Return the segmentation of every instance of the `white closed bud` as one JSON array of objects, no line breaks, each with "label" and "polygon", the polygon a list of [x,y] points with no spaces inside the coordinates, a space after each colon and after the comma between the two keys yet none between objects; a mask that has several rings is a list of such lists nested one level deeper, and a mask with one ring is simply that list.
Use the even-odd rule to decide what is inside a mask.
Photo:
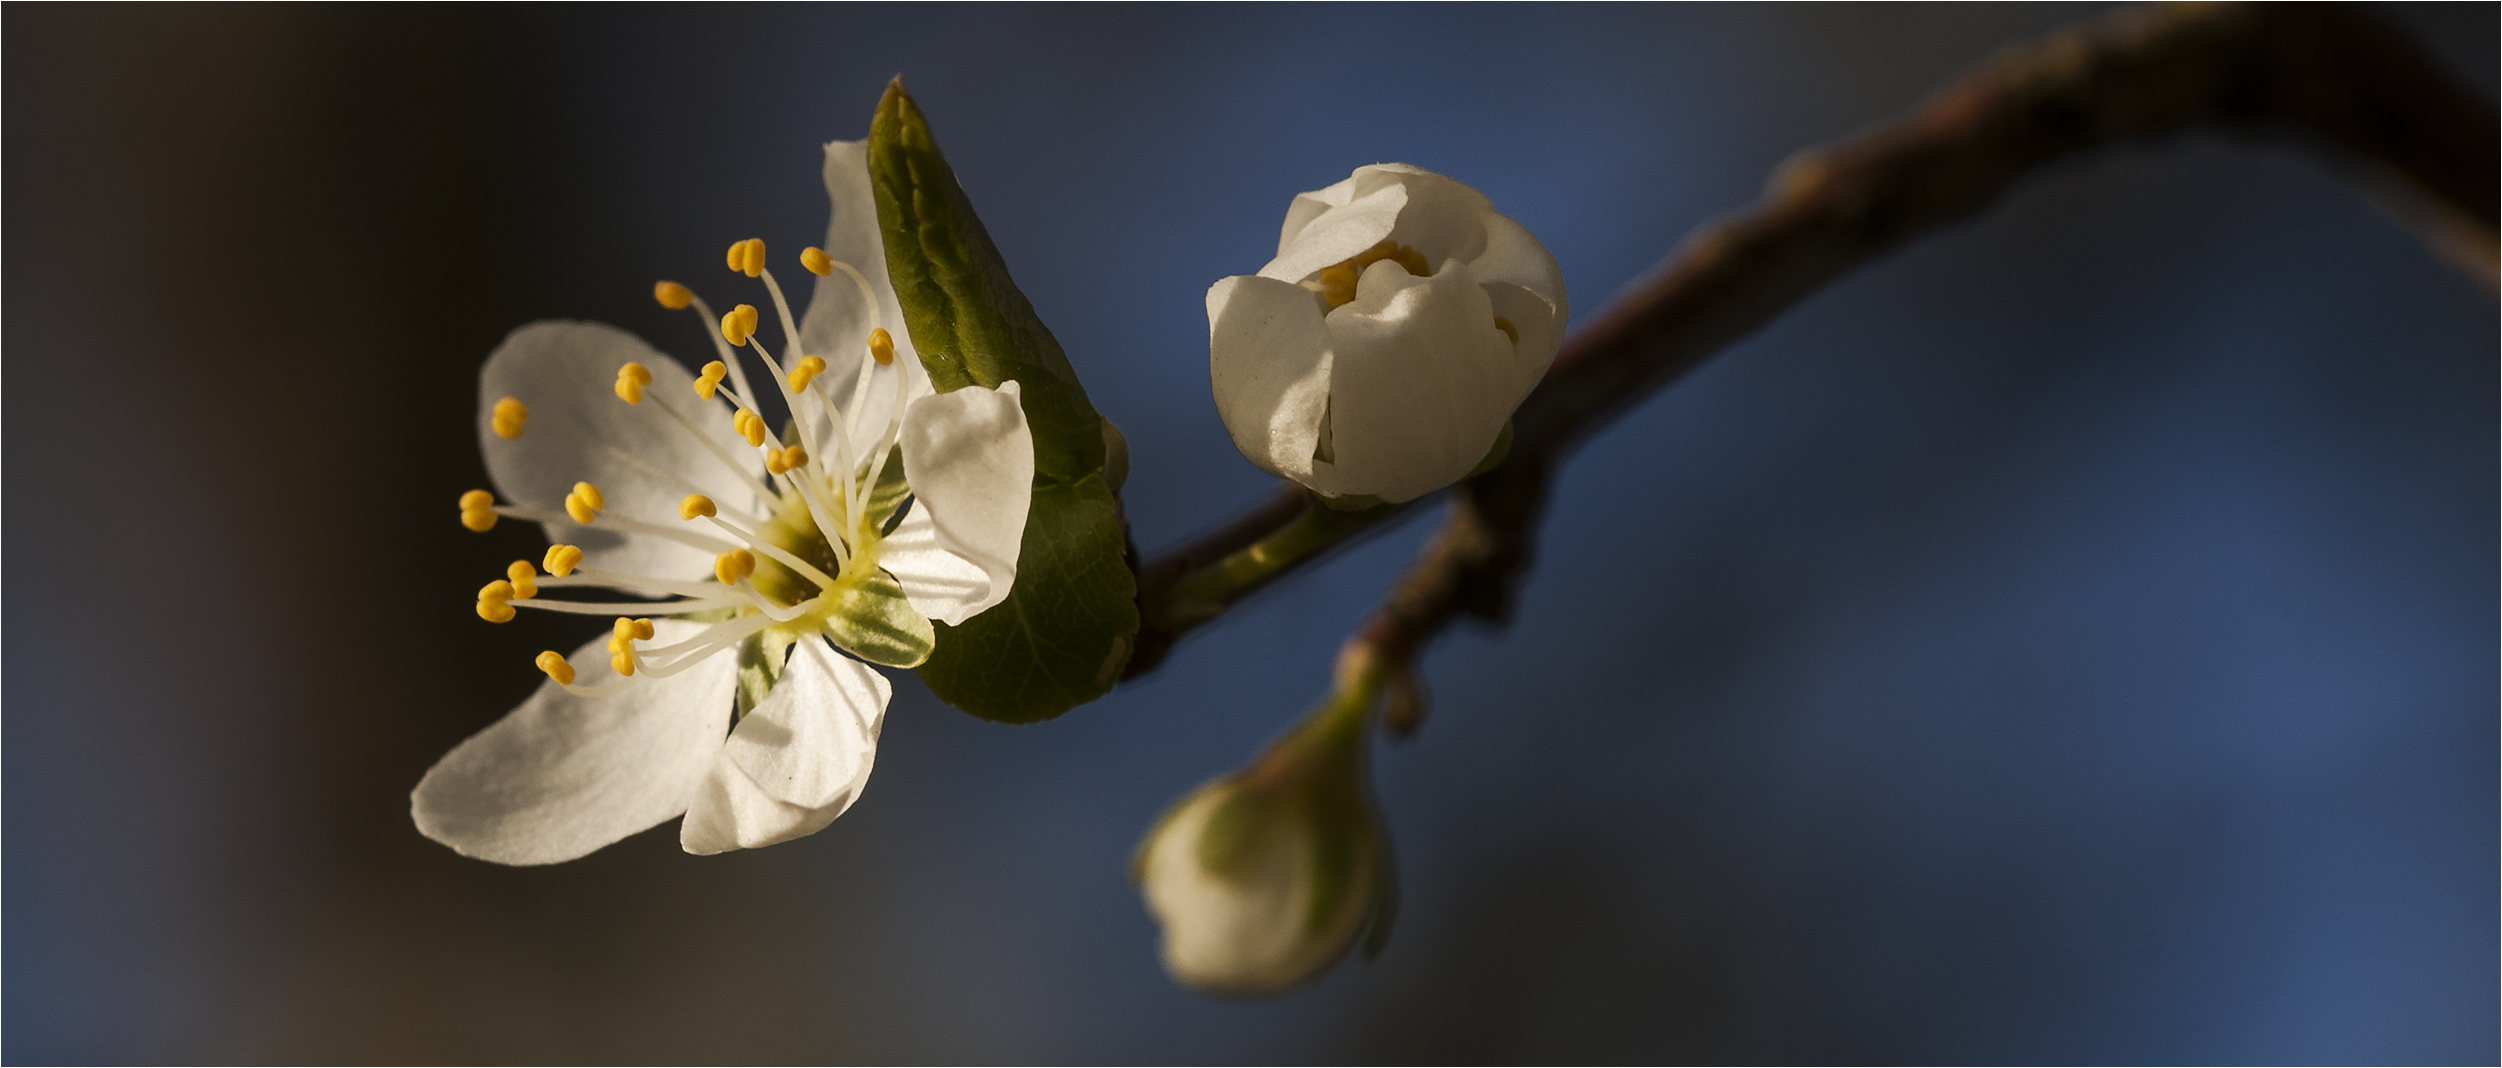
[{"label": "white closed bud", "polygon": [[1364,715],[1361,706],[1325,708],[1281,740],[1249,769],[1204,785],[1169,809],[1137,851],[1132,872],[1163,932],[1163,962],[1174,979],[1201,992],[1253,998],[1281,993],[1324,973],[1369,929],[1375,946],[1385,934],[1393,893],[1385,837],[1363,782]]},{"label": "white closed bud", "polygon": [[1224,278],[1208,291],[1212,393],[1236,445],[1254,464],[1330,496],[1409,500],[1454,483],[1486,459],[1514,410],[1543,376],[1564,335],[1570,309],[1558,266],[1533,235],[1464,183],[1404,163],[1358,167],[1349,179],[1296,197],[1285,218],[1277,256],[1256,274]]}]

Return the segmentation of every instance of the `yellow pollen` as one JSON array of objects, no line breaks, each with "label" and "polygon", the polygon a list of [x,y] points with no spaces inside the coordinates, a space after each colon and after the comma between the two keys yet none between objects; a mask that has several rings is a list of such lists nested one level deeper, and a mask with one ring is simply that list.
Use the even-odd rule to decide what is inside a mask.
[{"label": "yellow pollen", "polygon": [[560,577],[569,575],[583,557],[583,552],[578,547],[565,544],[551,545],[542,561],[542,566],[547,573]]},{"label": "yellow pollen", "polygon": [[507,576],[515,599],[528,599],[534,597],[537,591],[536,581],[537,572],[527,560],[517,560],[507,567]]},{"label": "yellow pollen", "polygon": [[755,562],[753,555],[747,549],[734,549],[716,556],[715,577],[724,585],[733,585],[754,572]]},{"label": "yellow pollen", "polygon": [[741,409],[733,417],[733,428],[751,447],[763,445],[766,435],[764,421],[752,411]]},{"label": "yellow pollen", "polygon": [[639,618],[634,621],[634,637],[639,640],[651,640],[655,635],[655,627],[653,621],[649,618]]},{"label": "yellow pollen", "polygon": [[495,527],[498,517],[492,509],[494,497],[486,490],[473,490],[463,494],[459,501],[462,526],[474,532],[485,532]]},{"label": "yellow pollen", "polygon": [[797,469],[806,465],[808,461],[808,455],[802,446],[793,445],[782,451],[782,457],[786,469]]},{"label": "yellow pollen", "polygon": [[826,369],[825,361],[817,356],[809,355],[802,357],[789,373],[790,388],[795,392],[804,392],[812,380]]},{"label": "yellow pollen", "polygon": [[834,269],[832,258],[821,249],[813,246],[804,249],[800,257],[803,267],[813,274],[820,276],[829,276]]},{"label": "yellow pollen", "polygon": [[656,301],[664,307],[673,310],[682,310],[688,308],[693,303],[693,294],[684,285],[669,281],[661,281],[654,284],[653,294]]},{"label": "yellow pollen", "polygon": [[508,602],[514,598],[516,592],[512,584],[505,580],[495,580],[482,587],[478,592],[476,610],[481,618],[492,623],[501,623],[509,621],[515,617],[516,611]]},{"label": "yellow pollen", "polygon": [[722,317],[721,328],[724,337],[733,346],[743,346],[755,330],[758,322],[758,312],[753,305],[739,304]]},{"label": "yellow pollen", "polygon": [[630,404],[639,404],[643,395],[643,388],[651,382],[650,372],[641,363],[629,362],[619,367],[614,387],[616,395]]},{"label": "yellow pollen", "polygon": [[491,429],[500,437],[507,440],[515,439],[522,435],[529,413],[525,404],[513,397],[507,396],[498,400],[493,406],[491,412]]},{"label": "yellow pollen", "polygon": [[564,510],[576,522],[587,526],[594,522],[599,511],[604,508],[604,499],[596,487],[586,482],[577,482],[573,491],[564,499]]},{"label": "yellow pollen", "polygon": [[713,501],[705,495],[695,494],[684,497],[679,508],[681,519],[690,521],[698,517],[708,517],[717,515],[717,510]]},{"label": "yellow pollen", "polygon": [[749,277],[757,277],[765,266],[765,245],[761,239],[750,238],[730,245],[727,255],[727,264],[730,270],[742,273]]},{"label": "yellow pollen", "polygon": [[883,327],[872,329],[869,335],[867,345],[873,358],[879,366],[887,366],[892,364],[895,358],[892,337]]},{"label": "yellow pollen", "polygon": [[630,648],[629,644],[634,635],[633,619],[621,616],[615,618],[612,627],[612,635],[607,645],[612,653]]},{"label": "yellow pollen", "polygon": [[635,673],[635,661],[634,654],[630,651],[612,653],[611,660],[612,669],[620,676],[629,677]]},{"label": "yellow pollen", "polygon": [[727,366],[721,361],[716,360],[708,363],[703,367],[699,376],[693,385],[694,392],[702,399],[707,400],[712,399],[718,386],[727,373]]},{"label": "yellow pollen", "polygon": [[1387,259],[1398,264],[1410,275],[1418,278],[1429,277],[1432,273],[1432,266],[1419,251],[1386,238],[1373,246],[1344,261],[1322,269],[1316,279],[1322,299],[1332,309],[1351,302],[1355,299],[1358,280],[1363,271],[1374,263]]},{"label": "yellow pollen", "polygon": [[575,677],[575,672],[565,657],[556,651],[551,650],[540,653],[535,661],[536,665],[552,679],[561,685],[570,685]]},{"label": "yellow pollen", "polygon": [[1505,318],[1497,315],[1494,319],[1495,327],[1509,338],[1512,343],[1516,345],[1519,340],[1519,333],[1515,325]]}]

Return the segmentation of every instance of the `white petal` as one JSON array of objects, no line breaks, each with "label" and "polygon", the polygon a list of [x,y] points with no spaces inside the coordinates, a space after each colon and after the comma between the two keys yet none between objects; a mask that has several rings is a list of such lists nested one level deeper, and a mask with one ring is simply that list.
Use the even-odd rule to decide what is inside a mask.
[{"label": "white petal", "polygon": [[980,570],[988,581],[980,591],[962,589],[942,581],[948,566],[916,555],[920,547],[907,542],[891,552],[881,549],[880,563],[901,583],[915,610],[952,627],[1005,599],[1012,587],[1031,498],[1034,464],[1032,437],[1021,407],[1021,384],[1009,380],[994,390],[975,385],[918,399],[907,410],[901,436],[905,473],[914,497],[913,514],[927,513],[935,550],[951,555]]},{"label": "white petal", "polygon": [[1406,164],[1379,164],[1357,169],[1356,179],[1359,192],[1378,183],[1386,187],[1394,183],[1404,191],[1405,203],[1388,238],[1420,251],[1431,264],[1453,259],[1468,261],[1478,258],[1487,247],[1485,216],[1492,214],[1490,204],[1480,192],[1462,182]]},{"label": "white petal", "polygon": [[[704,493],[731,511],[761,512],[756,454],[731,431],[728,409],[696,399],[686,369],[621,329],[589,322],[543,321],[517,328],[490,356],[480,374],[479,438],[489,474],[505,501],[557,512],[577,480],[600,488],[609,514],[677,526],[676,504],[688,493]],[[579,545],[590,566],[637,573],[665,575],[701,574],[710,568],[711,553],[662,539],[560,522],[547,524],[549,540]],[[505,395],[520,399],[530,410],[522,437],[506,441],[491,430],[491,408]],[[652,374],[641,404],[628,404],[613,393],[618,370],[626,362],[640,363]],[[718,447],[718,454],[668,416],[664,408],[676,411]],[[753,476],[743,479],[731,462],[742,464]]]},{"label": "white petal", "polygon": [[1509,217],[1489,209],[1480,216],[1487,240],[1483,252],[1469,261],[1470,265],[1481,284],[1507,283],[1519,286],[1533,293],[1551,306],[1556,321],[1560,323],[1569,318],[1568,302],[1560,269],[1552,255],[1525,227]]},{"label": "white petal", "polygon": [[787,668],[767,699],[739,723],[689,806],[681,830],[682,849],[705,856],[739,848],[756,848],[810,835],[828,825],[856,801],[873,767],[875,747],[891,688],[881,675],[831,649],[814,636],[797,641]]},{"label": "white petal", "polygon": [[1292,242],[1257,273],[1262,277],[1291,283],[1301,281],[1323,268],[1358,254],[1391,234],[1408,199],[1407,187],[1392,183],[1341,206],[1328,209],[1309,222]]},{"label": "white petal", "polygon": [[1326,409],[1332,361],[1331,339],[1314,294],[1296,284],[1257,276],[1233,276],[1211,286],[1206,299],[1210,325],[1210,370],[1213,395],[1221,417],[1241,452],[1261,469],[1299,481],[1309,481],[1319,426]]},{"label": "white petal", "polygon": [[1558,349],[1563,333],[1563,319],[1556,309],[1530,290],[1511,283],[1484,283],[1482,287],[1488,296],[1493,314],[1510,322],[1518,333],[1518,341],[1513,347],[1514,359],[1507,364],[1509,387],[1503,394],[1511,398],[1508,407],[1515,408],[1541,380]]},{"label": "white petal", "polygon": [[[683,672],[604,698],[578,698],[549,681],[510,714],[455,747],[427,773],[412,793],[412,816],[421,832],[465,855],[518,866],[571,860],[678,815],[716,760],[728,725],[736,667],[733,656],[718,655]],[[570,658],[582,686],[613,681],[604,638],[582,646]],[[703,629],[700,624],[655,620],[655,645],[684,640]]]},{"label": "white petal", "polygon": [[872,297],[863,297],[860,283],[840,269],[818,278],[801,323],[801,352],[818,356],[829,365],[815,390],[839,404],[848,404],[871,329],[881,326],[890,333],[897,356],[895,371],[881,372],[864,397],[854,442],[855,450],[874,445],[883,432],[893,405],[893,389],[885,374],[904,373],[910,381],[907,400],[930,392],[927,376],[912,345],[888,272],[868,168],[866,141],[838,141],[825,145],[824,181],[832,208],[824,249],[829,255],[860,270]]},{"label": "white petal", "polygon": [[1454,482],[1484,458],[1516,402],[1518,358],[1509,339],[1494,327],[1491,300],[1464,263],[1448,261],[1429,278],[1415,280],[1393,262],[1382,260],[1367,270],[1360,280],[1357,299],[1326,317],[1335,353],[1330,395],[1334,463],[1315,463],[1315,487],[1336,494],[1372,494],[1393,502],[1409,500]]},{"label": "white petal", "polygon": [[1312,870],[1314,847],[1307,830],[1298,824],[1265,836],[1229,878],[1206,871],[1199,855],[1209,819],[1224,802],[1224,790],[1207,789],[1188,799],[1155,831],[1140,865],[1144,896],[1162,931],[1162,956],[1170,973],[1185,984],[1209,992],[1254,996],[1275,994],[1303,982],[1336,960],[1360,931],[1373,906],[1377,873],[1368,865],[1353,873],[1338,908],[1315,929],[1312,921],[1313,893],[1318,882]]},{"label": "white petal", "polygon": [[766,699],[733,730],[721,756],[735,763],[772,798],[805,808],[847,807],[868,776],[892,687],[879,673],[831,648],[821,637],[810,635],[795,643],[786,669]]},{"label": "white petal", "polygon": [[1282,228],[1278,246],[1279,255],[1283,255],[1285,251],[1312,221],[1331,208],[1345,205],[1354,198],[1356,179],[1353,175],[1322,189],[1298,194],[1291,203]]}]

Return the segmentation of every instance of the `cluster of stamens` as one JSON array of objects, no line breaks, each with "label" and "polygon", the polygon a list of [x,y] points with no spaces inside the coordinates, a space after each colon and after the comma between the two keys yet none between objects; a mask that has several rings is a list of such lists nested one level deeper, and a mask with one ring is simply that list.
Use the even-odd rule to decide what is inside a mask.
[{"label": "cluster of stamens", "polygon": [[[727,517],[711,497],[689,493],[677,507],[680,521],[707,523],[719,536],[602,514],[609,504],[594,484],[578,481],[564,499],[562,514],[497,503],[484,489],[460,497],[461,522],[469,530],[486,532],[501,515],[547,523],[563,519],[705,548],[715,553],[711,582],[626,575],[581,567],[583,549],[554,544],[541,561],[547,576],[520,560],[478,592],[477,615],[491,622],[508,622],[522,606],[580,614],[614,614],[620,603],[561,601],[537,597],[542,586],[597,586],[676,599],[647,602],[654,615],[719,619],[693,638],[659,650],[636,647],[656,634],[651,618],[615,617],[607,649],[618,680],[597,686],[575,686],[575,671],[565,655],[547,650],[535,662],[556,683],[586,697],[612,692],[640,679],[670,676],[773,625],[803,626],[841,575],[872,564],[878,533],[867,520],[869,490],[896,445],[906,382],[900,371],[893,376],[894,401],[881,442],[855,457],[855,426],[874,370],[895,363],[894,338],[881,326],[873,326],[845,405],[812,388],[830,368],[824,356],[796,353],[798,330],[782,291],[766,267],[763,241],[751,239],[731,244],[726,259],[730,270],[765,282],[793,351],[780,362],[754,337],[761,315],[754,305],[741,304],[717,318],[688,287],[667,280],[654,284],[654,300],[669,310],[693,309],[706,321],[721,359],[706,363],[692,384],[699,401],[726,400],[737,438],[764,454],[765,499],[778,501],[779,513]],[[754,347],[791,410],[793,425],[781,441],[771,435],[737,360],[740,347]],[[878,301],[864,275],[818,248],[807,248],[799,259],[818,277],[841,271],[853,278],[875,321]],[[654,379],[649,367],[628,361],[617,369],[612,391],[623,402],[641,406]],[[502,439],[519,438],[529,410],[510,396],[491,407],[491,428]],[[666,414],[751,484],[756,476],[664,399]],[[812,524],[822,544],[803,534],[816,563],[779,543]],[[766,584],[786,605],[752,584],[762,555],[781,567]]]},{"label": "cluster of stamens", "polygon": [[[1385,237],[1379,242],[1354,256],[1322,269],[1305,286],[1317,294],[1328,311],[1355,301],[1361,274],[1375,263],[1386,260],[1396,263],[1410,275],[1417,278],[1430,277],[1434,272],[1432,265],[1420,251]],[[1516,326],[1500,315],[1494,317],[1494,326],[1516,345],[1520,339]]]}]

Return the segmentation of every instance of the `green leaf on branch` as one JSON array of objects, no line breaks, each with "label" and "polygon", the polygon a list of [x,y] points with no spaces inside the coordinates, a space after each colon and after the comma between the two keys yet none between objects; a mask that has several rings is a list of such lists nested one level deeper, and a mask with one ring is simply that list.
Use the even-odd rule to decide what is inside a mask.
[{"label": "green leaf on branch", "polygon": [[[1064,351],[1016,285],[931,134],[927,121],[897,79],[881,99],[870,133],[869,164],[888,267],[914,348],[938,392],[1017,381],[1035,449],[1035,487],[1014,583],[1007,600],[957,627],[937,626],[935,650],[920,672],[939,697],[977,716],[1005,722],[1032,722],[1053,717],[1109,691],[1127,662],[1138,626],[1134,578],[1125,559],[1125,538],[1114,488],[1127,466],[1118,432],[1096,413]],[[1107,460],[1117,450],[1120,470],[1107,470]]]},{"label": "green leaf on branch", "polygon": [[1069,482],[1103,469],[1104,437],[1096,413],[1060,345],[1019,290],[935,142],[925,119],[896,79],[882,98],[870,133],[870,167],[890,275],[914,345],[937,391],[945,393],[972,383],[992,388],[1009,379],[1022,383],[1024,408],[1035,439],[1038,482]]},{"label": "green leaf on branch", "polygon": [[1130,653],[1137,624],[1134,577],[1123,559],[1124,540],[1111,493],[1098,474],[1074,482],[1036,488],[1021,546],[1018,577],[1007,600],[953,628],[939,623],[937,649],[921,670],[922,678],[941,699],[983,718],[1006,722],[1032,722],[1050,718],[1107,692],[1118,679]]}]

